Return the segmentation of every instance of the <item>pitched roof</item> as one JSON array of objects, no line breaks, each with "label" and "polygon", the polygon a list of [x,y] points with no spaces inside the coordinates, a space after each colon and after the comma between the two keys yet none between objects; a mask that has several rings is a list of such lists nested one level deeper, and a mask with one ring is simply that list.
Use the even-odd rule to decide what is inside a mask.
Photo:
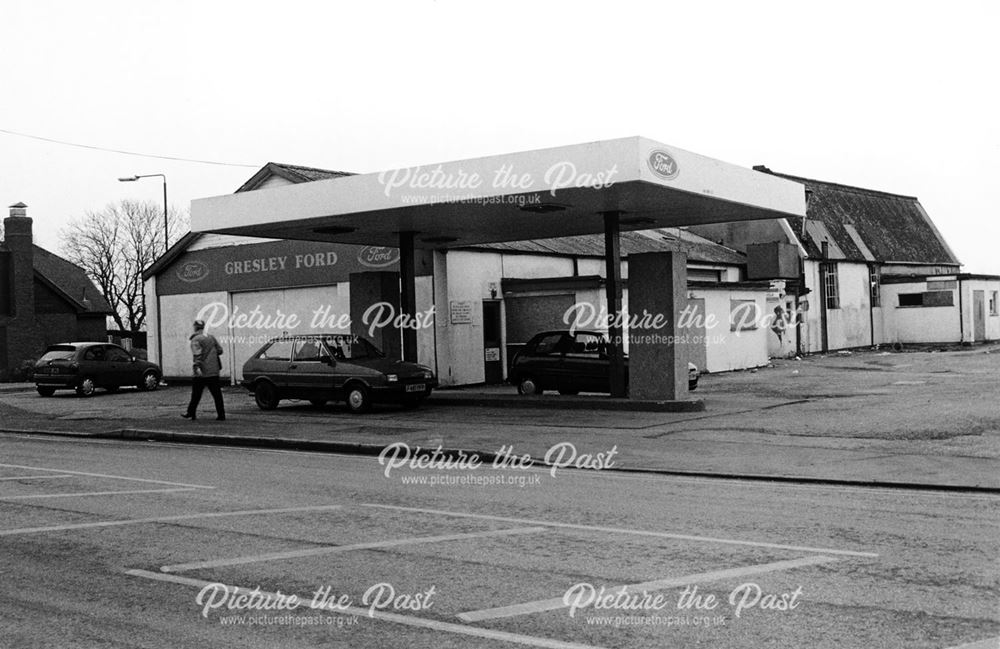
[{"label": "pitched roof", "polygon": [[930,219],[917,198],[800,177],[774,172],[763,166],[754,166],[755,170],[804,184],[809,195],[805,225],[801,217],[786,217],[810,257],[822,257],[821,243],[828,240],[831,258],[855,261],[875,261],[889,263],[960,265],[958,260]]},{"label": "pitched roof", "polygon": [[34,273],[77,309],[80,313],[111,314],[113,309],[81,267],[34,244],[33,257]]},{"label": "pitched roof", "polygon": [[336,171],[310,167],[269,162],[257,172],[252,177],[236,190],[236,193],[258,189],[264,182],[273,176],[277,176],[294,183],[308,182],[354,175],[349,172]]},{"label": "pitched roof", "polygon": [[[622,232],[620,238],[622,256],[651,252],[685,252],[691,261],[732,265],[746,264],[746,258],[742,253],[704,238],[686,230],[677,227],[651,230]],[[473,249],[586,257],[604,257],[604,235],[581,235],[572,237],[480,244],[467,248]]]}]

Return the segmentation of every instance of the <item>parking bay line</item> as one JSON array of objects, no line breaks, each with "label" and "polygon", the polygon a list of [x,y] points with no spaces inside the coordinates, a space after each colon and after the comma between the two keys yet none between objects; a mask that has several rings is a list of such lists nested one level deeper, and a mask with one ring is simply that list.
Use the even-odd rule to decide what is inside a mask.
[{"label": "parking bay line", "polygon": [[950,649],[996,649],[1000,648],[1000,637],[996,637],[976,642],[964,644],[959,646],[953,647]]},{"label": "parking bay line", "polygon": [[52,532],[142,524],[171,522],[196,519],[275,514],[326,511],[344,508],[343,505],[321,505],[319,506],[309,506],[282,508],[217,512],[207,512],[135,519],[87,522],[44,527],[24,528],[9,530],[0,530],[0,537],[26,534]]},{"label": "parking bay line", "polygon": [[[819,555],[791,560],[786,560],[764,564],[727,569],[658,580],[629,585],[621,585],[606,589],[606,592],[617,593],[623,591],[629,593],[648,591],[657,591],[676,587],[735,578],[844,560],[840,557],[824,556]],[[477,622],[518,616],[561,609],[569,606],[562,597],[540,600],[512,605],[461,613],[456,616],[465,622]]]},{"label": "parking bay line", "polygon": [[544,527],[524,527],[516,528],[434,536],[416,537],[342,545],[326,546],[257,555],[162,566],[160,570],[165,573],[186,571],[205,568],[214,568],[252,563],[323,555],[357,550],[376,549],[416,544],[441,542],[521,534],[527,534],[549,531]]},{"label": "parking bay line", "polygon": [[[601,649],[596,646],[550,639],[423,618],[352,606],[341,609],[331,610],[324,607],[311,605],[312,598],[307,596],[298,598],[311,610],[315,610],[348,616],[367,617],[377,620],[442,632],[474,637],[545,649]],[[132,569],[125,572],[129,575],[154,580],[203,588],[214,585],[224,586],[231,592],[248,594],[255,591],[265,597],[277,598],[277,594],[243,587],[238,587],[175,575],[159,573],[144,570]]]},{"label": "parking bay line", "polygon": [[26,480],[45,479],[56,479],[77,477],[66,474],[62,474],[60,475],[43,475],[21,476],[12,476],[0,477],[0,481]]},{"label": "parking bay line", "polygon": [[78,492],[47,494],[37,494],[6,496],[0,496],[0,501],[53,498],[76,497],[103,496],[136,494],[167,493],[194,491],[198,489],[194,487],[177,487],[173,488],[134,490],[109,491],[87,492]]},{"label": "parking bay line", "polygon": [[821,554],[876,558],[879,554],[867,552],[780,544],[732,539],[727,539],[675,533],[612,527],[608,527],[527,519],[422,508],[416,508],[363,502],[362,506],[426,514],[507,522],[597,532],[649,536],[661,538],[764,548]]},{"label": "parking bay line", "polygon": [[0,463],[0,467],[25,469],[43,471],[55,473],[102,478],[126,480],[146,483],[159,484],[200,489],[215,489],[214,486],[191,484],[159,480],[137,478],[96,473],[75,471],[23,465],[5,464]]}]

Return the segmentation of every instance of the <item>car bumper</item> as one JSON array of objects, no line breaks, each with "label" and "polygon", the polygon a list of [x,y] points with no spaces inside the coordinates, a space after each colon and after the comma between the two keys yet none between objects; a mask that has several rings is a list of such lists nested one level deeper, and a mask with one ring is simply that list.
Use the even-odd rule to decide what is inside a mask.
[{"label": "car bumper", "polygon": [[[381,402],[398,402],[415,398],[420,399],[425,398],[431,394],[432,390],[439,385],[436,379],[417,382],[396,383],[380,386],[372,386],[371,389],[373,400]],[[422,386],[422,389],[414,389],[415,386]]]},{"label": "car bumper", "polygon": [[79,377],[74,375],[50,375],[40,376],[36,375],[34,381],[37,387],[68,388],[75,388],[79,381]]}]

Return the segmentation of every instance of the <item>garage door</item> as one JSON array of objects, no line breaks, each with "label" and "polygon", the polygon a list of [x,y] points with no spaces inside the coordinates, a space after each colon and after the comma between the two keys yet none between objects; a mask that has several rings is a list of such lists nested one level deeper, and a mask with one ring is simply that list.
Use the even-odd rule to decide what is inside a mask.
[{"label": "garage door", "polygon": [[[271,338],[286,334],[327,333],[350,333],[349,319],[350,313],[349,288],[347,283],[329,286],[239,293],[232,294],[232,311],[235,316],[234,323],[248,325],[232,328],[229,353],[232,372],[237,381],[242,380],[242,367],[246,360]],[[296,319],[295,326],[291,328],[289,318],[293,314]],[[242,322],[238,316],[242,314],[248,316]],[[254,313],[262,314],[255,318]]]},{"label": "garage door", "polygon": [[575,293],[539,296],[505,297],[507,358],[510,363],[517,351],[540,331],[566,329],[564,315],[576,302]]}]

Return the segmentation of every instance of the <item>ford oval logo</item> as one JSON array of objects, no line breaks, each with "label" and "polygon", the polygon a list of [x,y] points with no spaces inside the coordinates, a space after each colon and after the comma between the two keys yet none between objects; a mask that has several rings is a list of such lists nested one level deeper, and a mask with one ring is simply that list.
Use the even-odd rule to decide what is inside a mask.
[{"label": "ford oval logo", "polygon": [[181,264],[177,269],[176,274],[179,279],[185,282],[197,282],[202,280],[209,275],[209,268],[207,264],[201,261],[188,261]]},{"label": "ford oval logo", "polygon": [[358,253],[358,261],[364,266],[374,268],[380,268],[389,266],[397,262],[399,258],[399,253],[398,249],[380,246],[366,246]]},{"label": "ford oval logo", "polygon": [[679,173],[679,167],[677,163],[670,153],[661,149],[651,151],[647,162],[650,169],[656,176],[666,180],[673,180]]}]

